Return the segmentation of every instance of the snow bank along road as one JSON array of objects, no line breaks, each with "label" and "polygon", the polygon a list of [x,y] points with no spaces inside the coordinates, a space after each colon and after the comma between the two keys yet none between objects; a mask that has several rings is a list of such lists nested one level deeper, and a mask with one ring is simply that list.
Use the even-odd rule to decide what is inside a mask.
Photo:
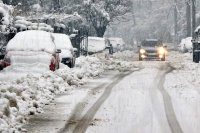
[{"label": "snow bank along road", "polygon": [[[136,71],[130,72],[120,72],[112,71],[105,73],[98,79],[90,80],[88,84],[72,91],[69,94],[58,96],[53,104],[45,107],[45,113],[35,116],[30,120],[30,124],[25,126],[28,132],[39,133],[53,132],[58,133],[136,133],[199,133],[200,129],[200,93],[198,86],[200,82],[198,82],[193,79],[194,75],[193,71],[198,71],[198,66],[192,69],[191,68],[192,64],[190,64],[187,55],[181,55],[178,53],[173,53],[177,56],[169,56],[170,61],[164,62],[151,61],[145,62],[135,62],[136,64],[140,64],[140,68]],[[197,79],[199,75],[195,75]]]}]

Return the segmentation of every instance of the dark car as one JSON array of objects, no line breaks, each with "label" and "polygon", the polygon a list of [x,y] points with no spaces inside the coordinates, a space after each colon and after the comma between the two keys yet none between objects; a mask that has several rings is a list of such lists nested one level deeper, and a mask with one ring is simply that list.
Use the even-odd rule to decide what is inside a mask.
[{"label": "dark car", "polygon": [[142,41],[141,45],[139,47],[139,60],[141,61],[145,59],[158,59],[162,61],[165,61],[166,53],[166,46],[163,45],[162,41],[161,41],[157,39],[147,39],[143,41]]}]

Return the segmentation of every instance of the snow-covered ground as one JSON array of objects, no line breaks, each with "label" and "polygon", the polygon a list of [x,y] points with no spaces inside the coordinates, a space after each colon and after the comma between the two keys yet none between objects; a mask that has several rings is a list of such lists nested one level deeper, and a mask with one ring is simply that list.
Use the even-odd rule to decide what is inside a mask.
[{"label": "snow-covered ground", "polygon": [[[29,75],[23,78],[17,80],[0,83],[1,93],[0,98],[0,104],[1,108],[0,112],[0,131],[8,132],[14,130],[23,130],[21,127],[31,115],[43,112],[44,106],[44,113],[31,117],[30,124],[24,127],[30,132],[39,132],[46,133],[50,131],[55,132],[69,132],[80,133],[84,132],[91,133],[144,133],[198,133],[200,130],[200,80],[200,71],[199,64],[192,63],[192,55],[188,53],[184,54],[176,52],[170,52],[166,62],[152,61],[145,61],[141,62],[137,61],[138,55],[130,51],[124,51],[126,52],[116,53],[110,59],[106,59],[104,53],[98,54],[88,57],[80,57],[77,61],[76,67],[72,69],[62,66],[60,70],[43,74],[39,76]],[[55,99],[53,103],[50,102]]]},{"label": "snow-covered ground", "polygon": [[[43,71],[38,71],[32,70],[28,66],[27,68],[23,67],[23,71],[21,67],[6,69],[8,70],[0,72],[0,78],[2,79],[0,83],[0,132],[21,132],[22,130],[21,126],[26,122],[29,116],[43,112],[44,105],[48,105],[54,98],[58,94],[67,92],[78,86],[85,84],[88,80],[90,78],[99,76],[102,72],[106,70],[110,64],[104,64],[105,58],[104,54],[101,54],[101,61],[96,55],[92,57],[79,57],[76,61],[76,68],[71,69],[61,64],[61,69],[54,72],[49,71],[44,73]],[[114,63],[112,67],[115,68],[119,68],[119,66],[123,65],[123,69],[127,69],[125,64]],[[127,67],[133,66],[130,62]]]}]

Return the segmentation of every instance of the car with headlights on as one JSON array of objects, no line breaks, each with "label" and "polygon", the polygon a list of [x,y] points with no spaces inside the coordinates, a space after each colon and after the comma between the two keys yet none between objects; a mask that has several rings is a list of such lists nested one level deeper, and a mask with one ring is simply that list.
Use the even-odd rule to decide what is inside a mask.
[{"label": "car with headlights on", "polygon": [[141,45],[137,47],[139,47],[139,61],[141,61],[147,59],[158,59],[162,61],[165,61],[167,52],[166,47],[162,42],[163,41],[161,41],[157,39],[147,39],[143,41],[142,41]]}]

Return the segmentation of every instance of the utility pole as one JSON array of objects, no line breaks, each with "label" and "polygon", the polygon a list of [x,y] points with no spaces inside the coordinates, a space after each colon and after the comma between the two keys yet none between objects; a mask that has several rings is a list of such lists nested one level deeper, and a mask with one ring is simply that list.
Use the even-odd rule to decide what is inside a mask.
[{"label": "utility pole", "polygon": [[192,33],[191,20],[191,8],[190,3],[188,0],[186,3],[186,13],[187,27],[187,37],[191,37]]},{"label": "utility pole", "polygon": [[177,0],[174,0],[174,36],[175,34],[174,41],[176,45],[178,42],[178,18],[177,5]]},{"label": "utility pole", "polygon": [[196,0],[192,0],[192,37],[194,37],[194,32],[196,28]]}]

